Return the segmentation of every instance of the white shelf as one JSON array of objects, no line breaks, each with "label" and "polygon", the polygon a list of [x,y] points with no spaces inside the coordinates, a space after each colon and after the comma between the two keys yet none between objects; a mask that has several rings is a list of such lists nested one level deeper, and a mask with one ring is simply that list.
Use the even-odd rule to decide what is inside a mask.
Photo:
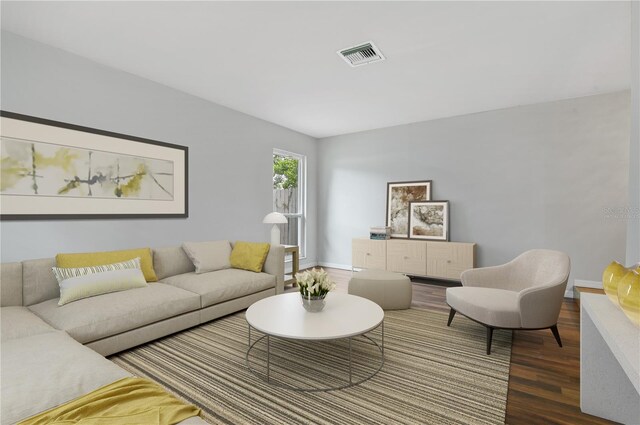
[{"label": "white shelf", "polygon": [[581,411],[623,423],[636,424],[640,423],[640,329],[631,323],[620,308],[611,303],[606,295],[583,293],[581,297],[581,393]]}]

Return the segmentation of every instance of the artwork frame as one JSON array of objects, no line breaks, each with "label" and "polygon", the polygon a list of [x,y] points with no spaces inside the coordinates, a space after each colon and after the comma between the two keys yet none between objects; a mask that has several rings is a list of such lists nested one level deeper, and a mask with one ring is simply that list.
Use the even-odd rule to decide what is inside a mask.
[{"label": "artwork frame", "polygon": [[419,181],[413,181],[391,182],[387,182],[386,219],[386,226],[391,227],[391,238],[408,238],[409,230],[408,224],[409,212],[409,203],[412,201],[427,201],[431,199],[432,184],[432,180],[423,180]]},{"label": "artwork frame", "polygon": [[[439,241],[450,241],[450,209],[448,200],[429,200],[431,201],[411,202],[409,208],[409,229],[408,238],[413,239]],[[421,216],[432,215],[428,212],[435,213],[435,221],[431,225],[423,219],[418,218]],[[441,229],[438,229],[438,219],[442,219]]]},{"label": "artwork frame", "polygon": [[[0,220],[62,220],[95,219],[181,218],[189,217],[188,204],[188,147],[164,142],[11,112],[2,110],[0,114],[3,183],[0,192],[1,205]],[[26,145],[30,146],[29,158],[24,152]]]}]

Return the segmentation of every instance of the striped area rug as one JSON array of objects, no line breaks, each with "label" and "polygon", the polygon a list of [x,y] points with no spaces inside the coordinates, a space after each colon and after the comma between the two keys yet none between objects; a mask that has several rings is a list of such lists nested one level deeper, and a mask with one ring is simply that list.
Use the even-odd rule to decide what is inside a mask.
[{"label": "striped area rug", "polygon": [[[447,314],[420,309],[385,312],[385,359],[383,368],[376,376],[360,385],[337,391],[302,393],[267,384],[246,368],[247,326],[243,313],[235,314],[110,357],[112,361],[135,375],[147,377],[159,383],[175,394],[202,408],[205,421],[219,424],[503,424],[505,417],[511,347],[511,332],[496,330],[491,356],[485,354],[485,328],[459,315],[455,317],[451,327],[446,326]],[[310,388],[344,383],[348,376],[348,346],[345,340],[329,342],[293,342],[271,338],[271,379],[280,384]],[[363,337],[352,342],[354,380],[367,377],[377,365],[380,351]],[[256,344],[249,358],[256,372],[263,377],[266,369],[265,339]],[[380,343],[381,330],[377,329],[369,336]]]}]

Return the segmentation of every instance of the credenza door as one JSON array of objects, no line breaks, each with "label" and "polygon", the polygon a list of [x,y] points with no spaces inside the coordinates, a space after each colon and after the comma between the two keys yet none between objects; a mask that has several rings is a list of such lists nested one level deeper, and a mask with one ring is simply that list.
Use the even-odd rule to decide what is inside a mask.
[{"label": "credenza door", "polygon": [[422,276],[427,274],[427,243],[423,241],[418,241],[394,239],[387,241],[387,270],[412,275],[417,275]]},{"label": "credenza door", "polygon": [[475,244],[471,243],[445,242],[427,242],[427,259],[426,264],[427,266],[426,275],[430,277],[460,280],[460,276],[463,271],[474,267],[474,250]]},{"label": "credenza door", "polygon": [[385,240],[374,240],[362,238],[357,238],[352,240],[352,267],[356,268],[386,270],[387,245]]}]

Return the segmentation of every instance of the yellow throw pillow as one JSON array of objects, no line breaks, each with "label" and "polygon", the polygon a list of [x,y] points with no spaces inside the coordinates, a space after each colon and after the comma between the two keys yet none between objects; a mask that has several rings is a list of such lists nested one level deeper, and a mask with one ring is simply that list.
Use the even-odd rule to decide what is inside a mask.
[{"label": "yellow throw pillow", "polygon": [[231,253],[230,262],[232,268],[247,270],[255,272],[261,272],[270,249],[270,243],[256,243],[239,241],[235,243],[234,247]]},{"label": "yellow throw pillow", "polygon": [[56,259],[57,267],[64,268],[69,268],[90,267],[121,262],[133,259],[139,256],[141,264],[141,269],[147,282],[155,282],[158,280],[153,267],[152,253],[150,248],[102,252],[84,253],[57,254]]}]

